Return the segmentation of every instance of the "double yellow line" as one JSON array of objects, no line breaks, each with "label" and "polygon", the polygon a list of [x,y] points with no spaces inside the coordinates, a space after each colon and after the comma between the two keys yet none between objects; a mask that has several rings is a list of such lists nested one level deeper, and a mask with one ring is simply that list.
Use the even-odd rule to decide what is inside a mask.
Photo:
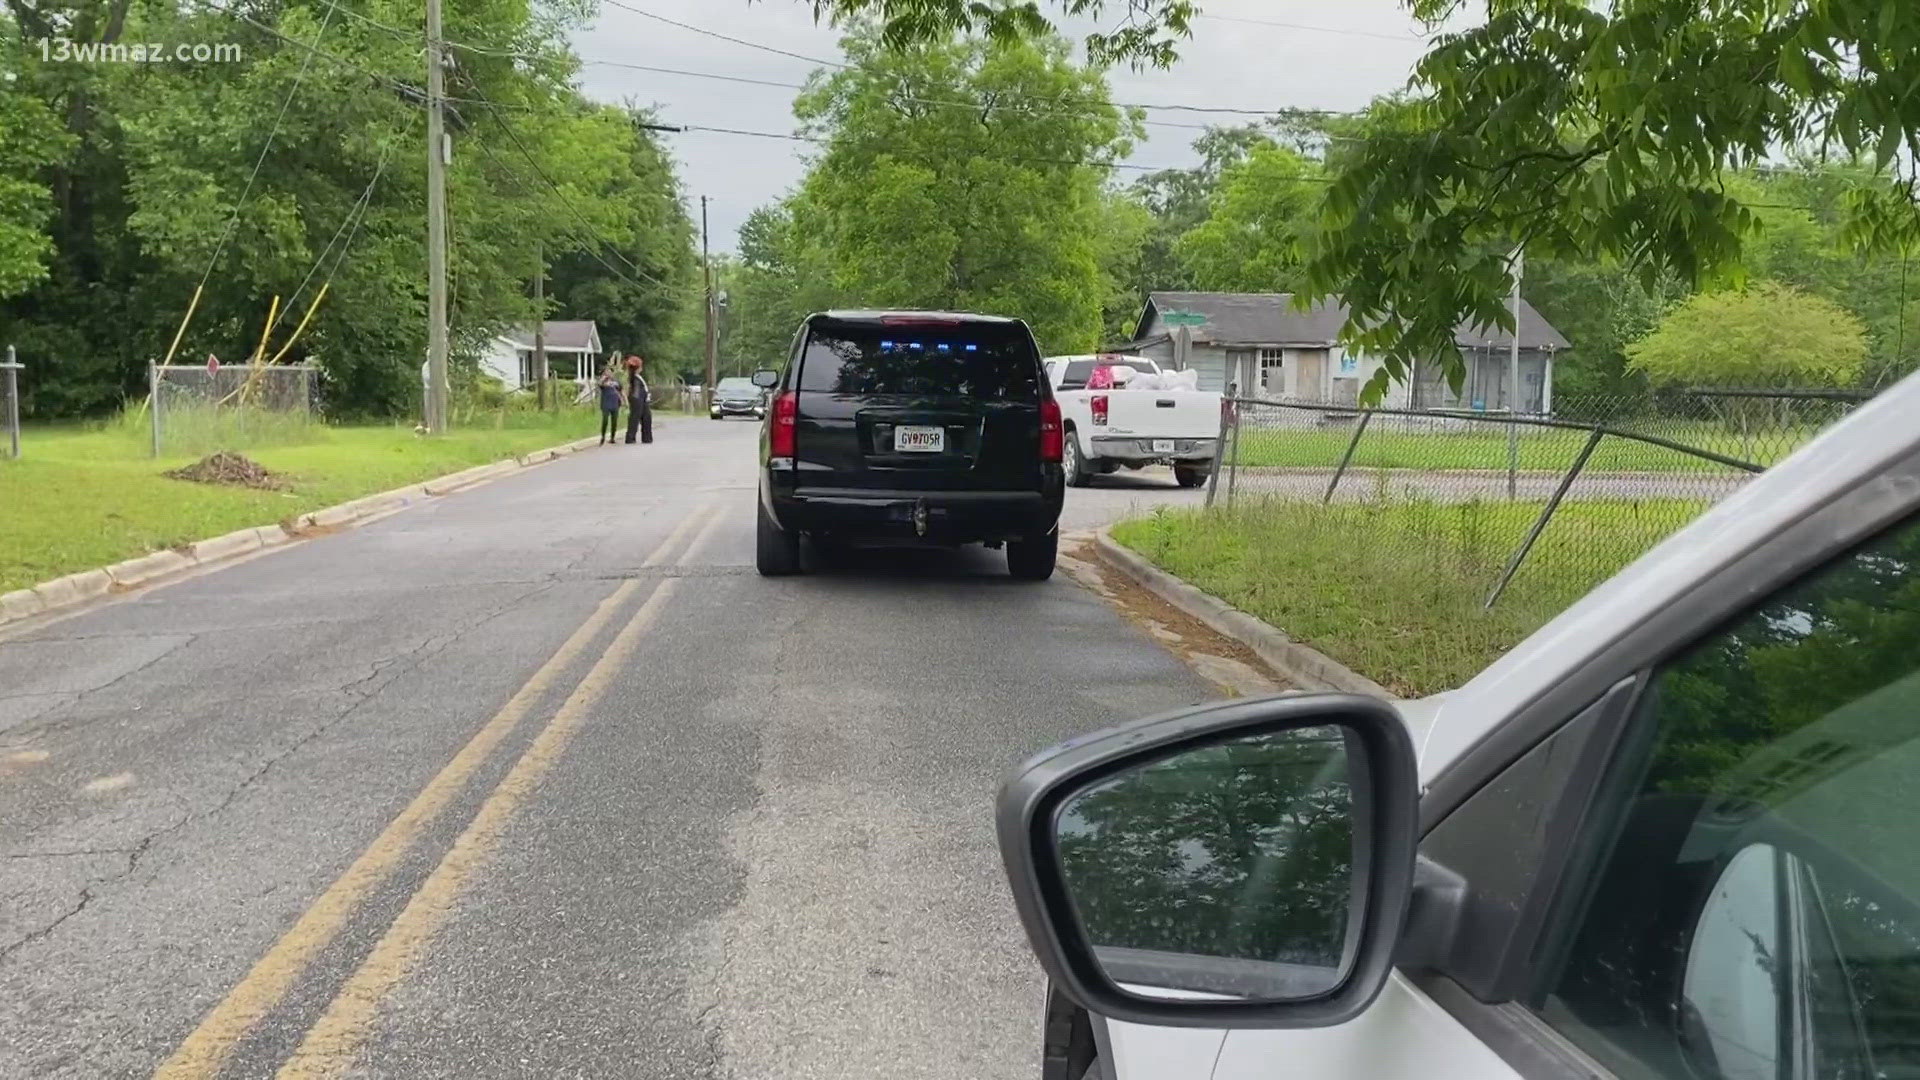
[{"label": "double yellow line", "polygon": [[[638,579],[623,582],[475,735],[254,966],[157,1070],[154,1076],[168,1080],[212,1077],[222,1070],[241,1041],[278,1004],[359,907],[386,880],[497,748],[642,585]],[[451,910],[464,886],[493,854],[510,819],[557,760],[674,591],[675,579],[662,579],[486,799],[467,826],[349,979],[279,1073],[282,1078],[338,1076],[351,1066],[368,1032],[377,1006],[410,969]],[[710,502],[688,516],[646,560],[645,567],[661,566],[679,550],[682,565],[703,545],[721,519]],[[704,523],[697,538],[681,546]]]}]

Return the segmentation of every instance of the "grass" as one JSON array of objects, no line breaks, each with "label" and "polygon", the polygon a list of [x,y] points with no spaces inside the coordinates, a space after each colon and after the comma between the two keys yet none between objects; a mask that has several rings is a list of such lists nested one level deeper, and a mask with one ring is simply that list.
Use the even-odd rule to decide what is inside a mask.
[{"label": "grass", "polygon": [[245,455],[289,479],[292,487],[283,492],[205,485],[166,478],[161,473],[195,461],[197,455],[184,453],[151,460],[144,439],[117,424],[91,427],[30,427],[23,433],[21,461],[0,460],[0,592],[245,527],[275,523],[329,505],[594,434],[598,416],[589,408],[548,413],[472,414],[445,436],[423,439],[408,425],[356,427],[312,426],[297,444],[245,448]]},{"label": "grass", "polygon": [[[206,402],[178,401],[166,405],[162,420],[163,452],[198,457],[228,448],[257,448],[308,443],[322,436],[324,426],[306,410],[297,411],[223,407]],[[140,452],[151,453],[153,433],[150,416],[145,407],[127,408],[107,423],[102,430],[112,433]]]},{"label": "grass", "polygon": [[1705,504],[1678,500],[1569,503],[1563,506],[1493,610],[1481,606],[1540,509],[1537,503],[1331,505],[1265,500],[1214,511],[1164,511],[1116,526],[1113,536],[1164,569],[1283,630],[1399,694],[1423,695],[1458,686],[1588,591],[1703,510]]},{"label": "grass", "polygon": [[[1505,470],[1509,458],[1506,432],[1493,430],[1457,432],[1371,429],[1362,435],[1352,463],[1358,467],[1436,470],[1446,469]],[[1336,468],[1352,437],[1352,428],[1258,428],[1248,425],[1241,430],[1240,464],[1253,467]],[[1668,423],[1646,433],[1768,467],[1816,434],[1819,428],[1778,428],[1750,438],[1709,423]],[[1730,467],[1677,451],[1621,437],[1605,437],[1586,468],[1604,472],[1625,472],[1730,474]],[[1517,442],[1520,469],[1562,472],[1569,467],[1587,438],[1586,432],[1557,429],[1523,430]]]}]

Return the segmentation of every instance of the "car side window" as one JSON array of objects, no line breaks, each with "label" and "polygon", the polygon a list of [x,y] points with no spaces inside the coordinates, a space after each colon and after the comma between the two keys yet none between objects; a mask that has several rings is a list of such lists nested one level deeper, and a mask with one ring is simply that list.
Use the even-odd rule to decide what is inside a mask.
[{"label": "car side window", "polygon": [[1530,1004],[1548,1024],[1619,1075],[1732,1080],[1872,1080],[1920,1077],[1920,523],[1909,522],[1807,576],[1667,663],[1655,675],[1587,827],[1593,874],[1560,916],[1558,947]]}]

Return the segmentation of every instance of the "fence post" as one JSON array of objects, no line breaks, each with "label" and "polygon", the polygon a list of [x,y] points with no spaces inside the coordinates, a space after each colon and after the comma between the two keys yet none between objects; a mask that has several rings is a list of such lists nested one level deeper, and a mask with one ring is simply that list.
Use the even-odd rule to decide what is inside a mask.
[{"label": "fence post", "polygon": [[1222,463],[1225,455],[1229,433],[1229,418],[1234,405],[1231,398],[1223,396],[1221,401],[1218,436],[1216,440],[1215,454],[1211,462],[1207,490],[1204,505],[1209,508],[1214,506]]},{"label": "fence post", "polygon": [[1510,583],[1524,559],[1538,539],[1577,476],[1606,432],[1597,427],[1592,430],[1588,440],[1557,487],[1522,543],[1510,558],[1496,584],[1483,605],[1483,610],[1490,610]]},{"label": "fence post", "polygon": [[151,456],[156,459],[161,455],[162,435],[161,398],[159,392],[159,371],[155,363],[150,360],[149,365],[151,452]]},{"label": "fence post", "polygon": [[9,435],[11,459],[17,460],[21,457],[19,403],[17,373],[21,367],[17,360],[15,347],[9,343],[6,350],[6,362],[0,365],[5,371],[7,412],[6,419]]},{"label": "fence post", "polygon": [[1239,468],[1238,454],[1240,439],[1240,411],[1236,402],[1234,420],[1229,433],[1232,449],[1232,460],[1228,476],[1227,503],[1229,507],[1233,504]]},{"label": "fence post", "polygon": [[1351,460],[1373,414],[1372,410],[1362,411],[1360,420],[1323,497],[1323,504],[1330,503],[1336,488],[1348,467]]},{"label": "fence post", "polygon": [[6,363],[0,363],[0,367],[6,368],[6,432],[12,451],[13,461],[19,461],[19,378],[15,374],[19,369],[19,358],[13,354],[13,346],[6,346]]}]

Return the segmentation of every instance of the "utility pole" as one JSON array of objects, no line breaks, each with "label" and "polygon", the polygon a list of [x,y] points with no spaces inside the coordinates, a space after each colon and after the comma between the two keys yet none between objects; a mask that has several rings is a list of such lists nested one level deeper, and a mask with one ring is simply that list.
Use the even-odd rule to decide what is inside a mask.
[{"label": "utility pole", "polygon": [[549,393],[544,328],[544,283],[545,271],[543,242],[536,241],[536,273],[534,285],[535,309],[533,365],[533,373],[537,381],[537,402],[540,409],[545,410],[549,404]]},{"label": "utility pole", "polygon": [[444,74],[442,49],[441,0],[426,0],[427,128],[429,146],[427,176],[429,309],[428,346],[428,383],[426,399],[426,424],[431,433],[445,433],[447,420],[448,358],[446,254],[446,198],[445,175],[449,149],[444,128]]},{"label": "utility pole", "polygon": [[706,306],[705,337],[705,375],[703,393],[703,408],[711,409],[716,378],[716,315],[714,291],[708,240],[708,218],[707,211],[708,197],[703,195],[701,199],[701,217],[702,255],[705,280]]},{"label": "utility pole", "polygon": [[[1510,351],[1508,402],[1510,418],[1517,417],[1521,410],[1520,384],[1521,314],[1521,283],[1524,270],[1524,249],[1516,245],[1512,262],[1512,314],[1514,326]],[[1508,492],[1510,501],[1517,498],[1518,444],[1518,423],[1508,423]]]}]

